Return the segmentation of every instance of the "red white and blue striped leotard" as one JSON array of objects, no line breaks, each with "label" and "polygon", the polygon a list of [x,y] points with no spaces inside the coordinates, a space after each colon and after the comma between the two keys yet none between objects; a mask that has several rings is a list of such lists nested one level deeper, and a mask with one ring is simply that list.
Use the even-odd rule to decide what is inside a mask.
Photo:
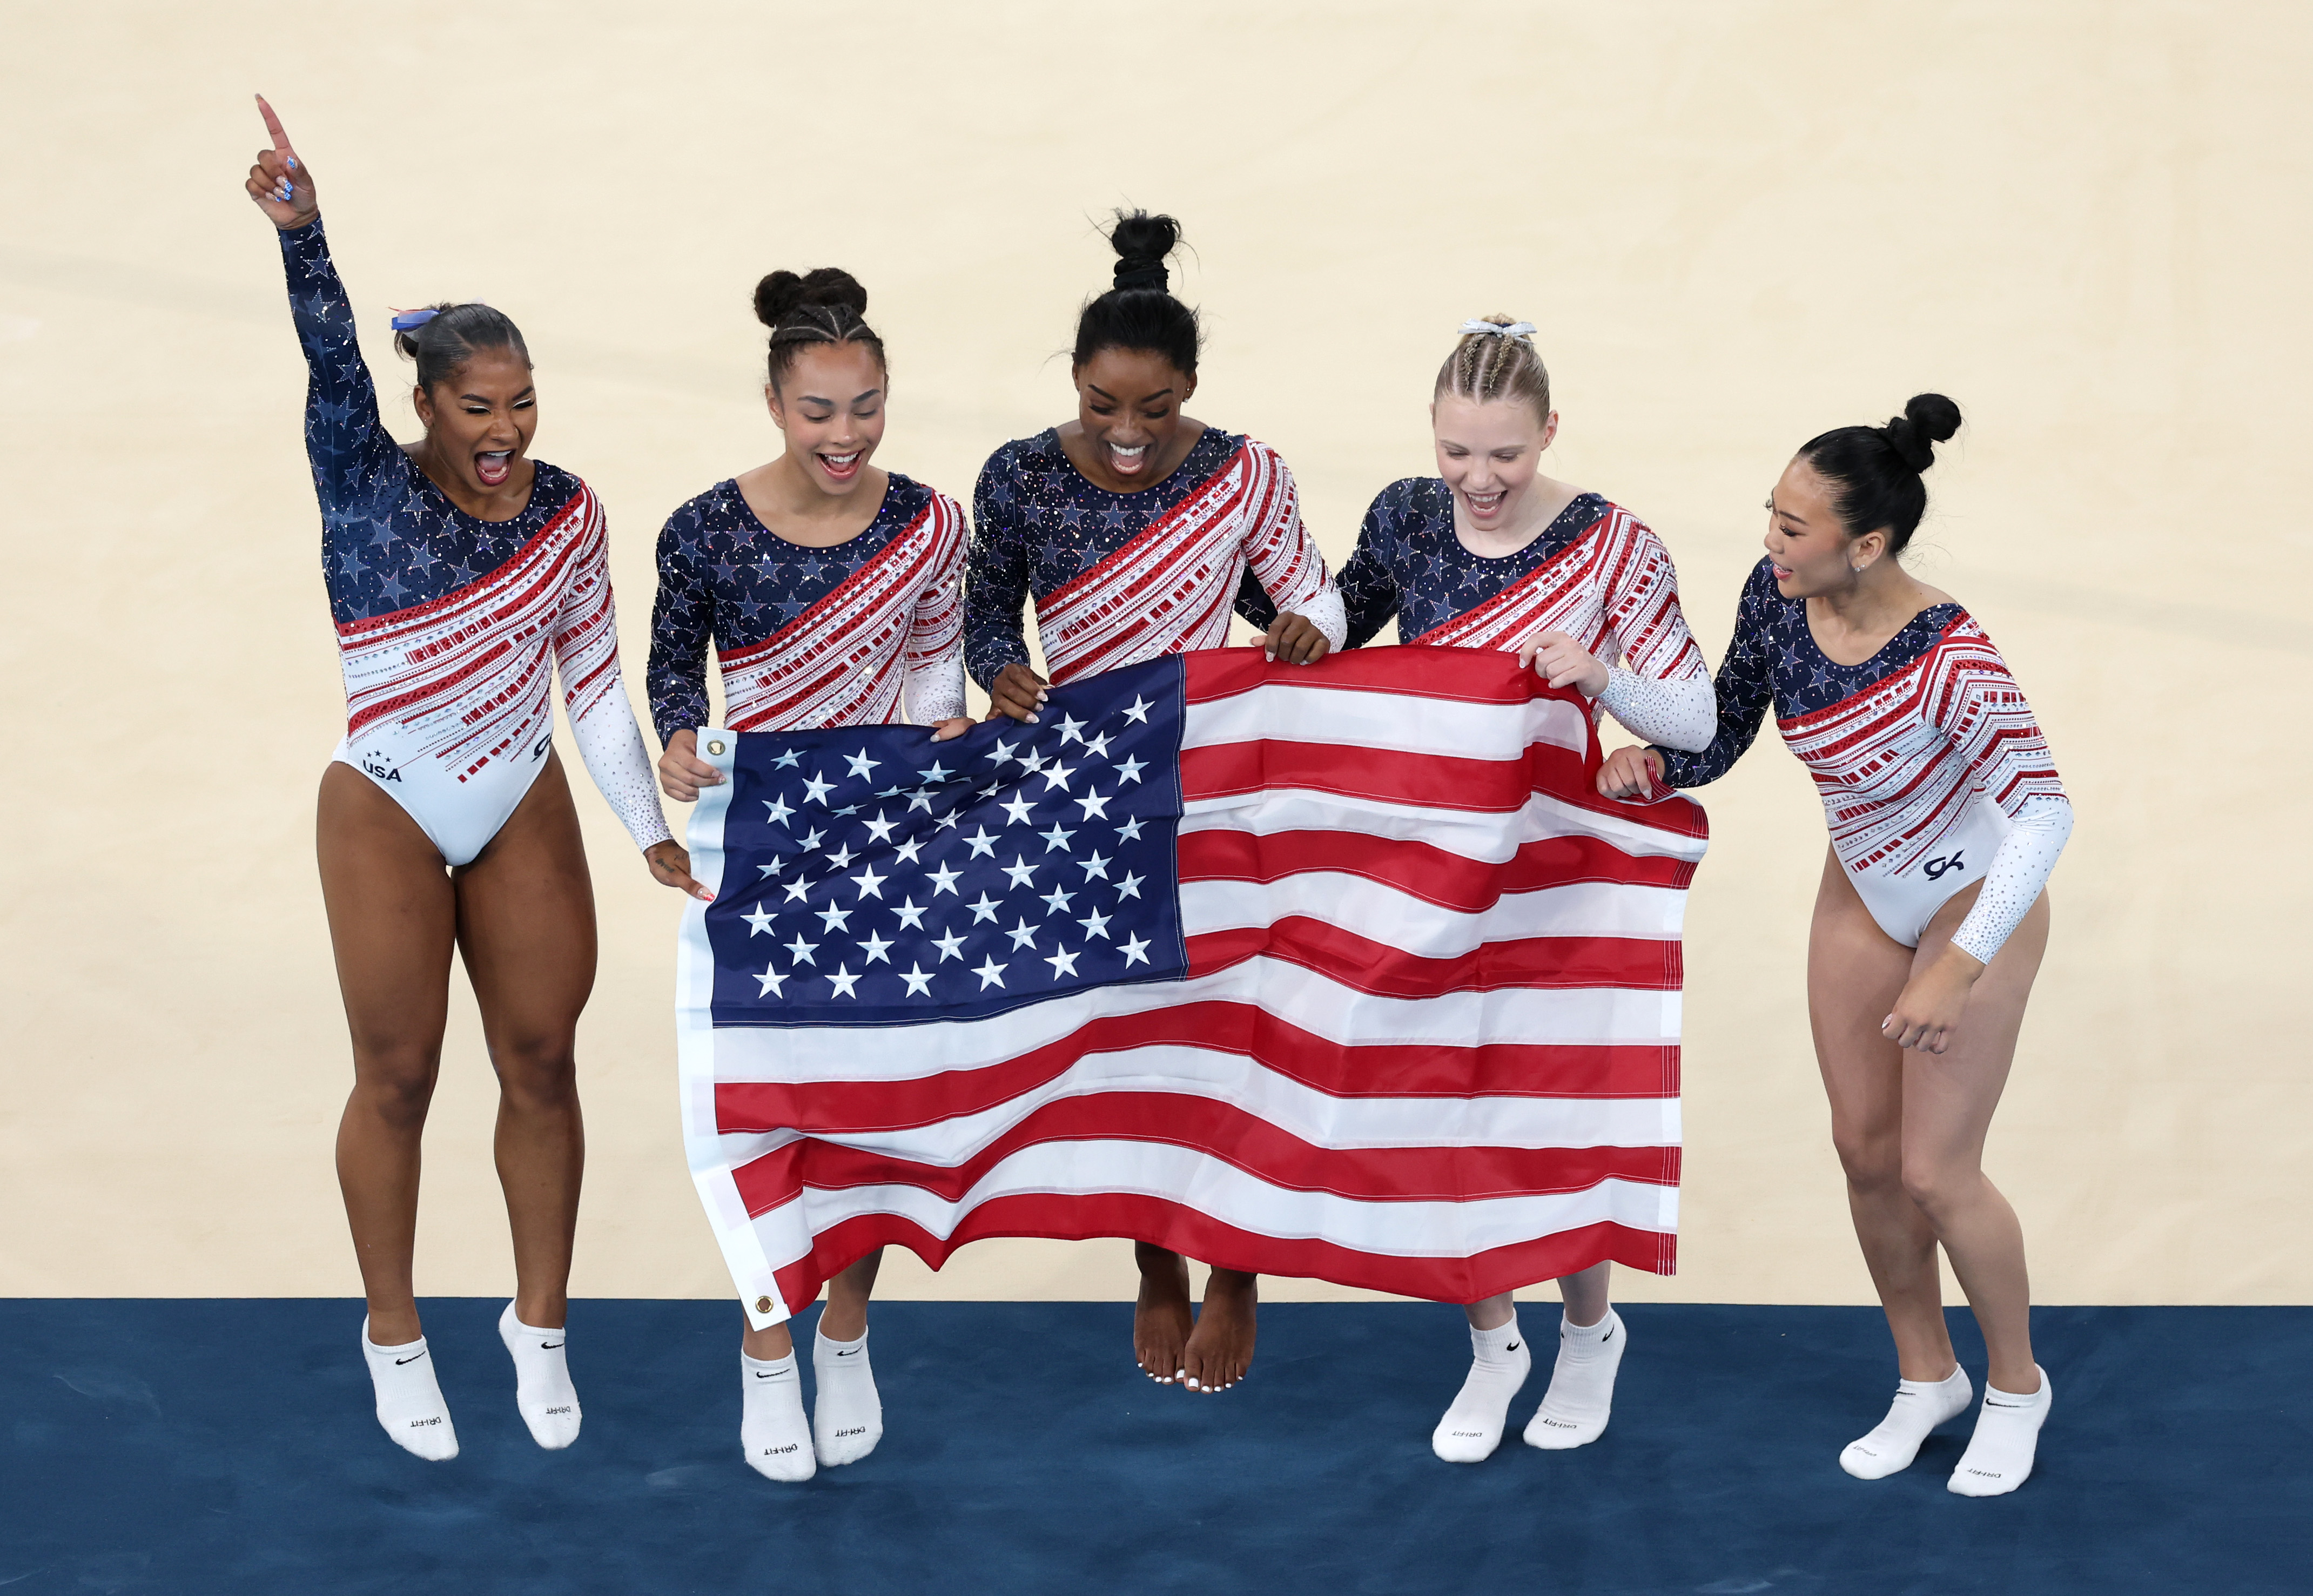
[{"label": "red white and blue striped leotard", "polygon": [[1365,645],[1394,617],[1407,644],[1511,650],[1544,630],[1565,632],[1609,667],[1609,682],[1595,706],[1649,742],[1697,750],[1709,745],[1715,731],[1710,674],[1679,607],[1675,570],[1659,538],[1632,513],[1593,493],[1581,493],[1523,548],[1499,557],[1477,555],[1463,545],[1455,529],[1451,490],[1438,478],[1407,478],[1377,494],[1361,527],[1358,546],[1338,579],[1348,613],[1350,647]]},{"label": "red white and blue striped leotard", "polygon": [[1337,649],[1347,633],[1341,598],[1300,519],[1294,478],[1273,450],[1248,438],[1208,427],[1171,477],[1148,488],[1120,494],[1096,487],[1068,460],[1055,429],[1005,444],[989,458],[978,484],[965,603],[965,658],[972,676],[985,687],[1009,663],[1028,663],[1022,610],[1033,592],[1045,664],[1055,683],[1226,641],[1232,606],[1249,616],[1264,592],[1277,608],[1306,616]]},{"label": "red white and blue striped leotard", "polygon": [[717,648],[725,700],[723,725],[737,731],[769,731],[889,723],[902,717],[924,724],[964,714],[960,582],[967,533],[960,504],[896,472],[868,529],[840,544],[814,548],[787,540],[763,525],[729,479],[679,507],[661,531],[648,680],[652,713],[661,737],[713,724],[705,684],[705,659],[710,638]]},{"label": "red white and blue striped leotard", "polygon": [[1786,743],[1810,770],[1824,802],[1834,849],[1877,922],[1897,943],[1913,947],[1948,899],[1980,880],[1985,883],[1952,941],[1987,964],[2039,896],[2071,830],[2072,810],[2026,698],[1985,631],[1957,604],[1933,605],[1913,618],[1871,659],[1853,667],[1833,662],[1815,643],[1803,602],[1781,596],[1769,560],[1761,560],[1742,594],[1734,638],[1716,680],[1719,725],[1715,740],[1699,754],[1659,749],[1672,785],[1698,786],[1723,776],[1749,747],[1771,703]]},{"label": "red white and blue striped leotard", "polygon": [[558,669],[567,716],[591,776],[640,848],[669,838],[646,750],[620,680],[602,509],[591,489],[570,474],[538,462],[529,505],[511,521],[488,522],[458,511],[386,431],[321,223],[280,234],[294,320],[310,369],[305,440],[323,521],[322,553],[347,701],[348,730],[332,757],[362,771],[404,808],[453,867],[476,858],[525,795],[552,746],[551,678]]}]

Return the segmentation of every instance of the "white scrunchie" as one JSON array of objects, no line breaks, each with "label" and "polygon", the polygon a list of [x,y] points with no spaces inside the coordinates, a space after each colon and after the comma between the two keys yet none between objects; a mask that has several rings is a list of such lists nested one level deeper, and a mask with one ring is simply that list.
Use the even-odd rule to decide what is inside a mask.
[{"label": "white scrunchie", "polygon": [[1535,325],[1523,321],[1504,325],[1484,320],[1472,320],[1464,321],[1458,330],[1460,334],[1508,337],[1522,337],[1531,335],[1537,330]]}]

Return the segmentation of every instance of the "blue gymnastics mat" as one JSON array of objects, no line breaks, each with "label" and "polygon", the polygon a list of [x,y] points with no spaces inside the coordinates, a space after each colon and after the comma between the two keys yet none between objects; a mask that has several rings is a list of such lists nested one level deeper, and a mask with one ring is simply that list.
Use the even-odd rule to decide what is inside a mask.
[{"label": "blue gymnastics mat", "polygon": [[[728,1592],[1279,1592],[1806,1593],[2302,1592],[2313,1584],[2313,1451],[2304,1373],[2313,1353],[2313,1308],[2043,1309],[2035,1326],[2057,1394],[2035,1478],[2015,1496],[1973,1502],[1944,1489],[1973,1416],[1940,1430],[1908,1474],[1867,1485],[1836,1469],[1838,1449],[1878,1418],[1893,1387],[1891,1355],[1876,1310],[1820,1307],[1634,1306],[1613,1427],[1591,1448],[1543,1454],[1512,1441],[1482,1466],[1440,1464],[1427,1441],[1467,1361],[1459,1311],[1420,1303],[1267,1306],[1254,1374],[1234,1392],[1206,1398],[1148,1383],[1129,1359],[1129,1308],[1109,1303],[887,1303],[875,1309],[875,1350],[887,1432],[875,1456],[796,1487],[760,1480],[738,1455],[735,1308],[702,1302],[586,1301],[573,1304],[571,1355],[586,1415],[581,1441],[562,1454],[537,1450],[515,1415],[494,1300],[445,1299],[423,1310],[464,1451],[447,1465],[399,1452],[376,1426],[356,1346],[359,1304],[334,1300],[0,1301],[0,1409],[12,1431],[0,1464],[0,1593]],[[1955,1334],[1979,1387],[1983,1363],[1970,1320],[1956,1313]],[[1539,1351],[1551,1346],[1554,1305],[1521,1311]],[[1543,1390],[1542,1364],[1513,1415],[1521,1425]]]}]

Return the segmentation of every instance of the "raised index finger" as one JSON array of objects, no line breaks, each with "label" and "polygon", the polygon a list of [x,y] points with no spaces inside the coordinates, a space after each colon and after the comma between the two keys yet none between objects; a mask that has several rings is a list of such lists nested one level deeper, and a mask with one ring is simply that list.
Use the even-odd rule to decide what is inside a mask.
[{"label": "raised index finger", "polygon": [[257,103],[273,142],[275,151],[285,153],[291,153],[293,147],[279,118],[262,95],[258,95]]}]

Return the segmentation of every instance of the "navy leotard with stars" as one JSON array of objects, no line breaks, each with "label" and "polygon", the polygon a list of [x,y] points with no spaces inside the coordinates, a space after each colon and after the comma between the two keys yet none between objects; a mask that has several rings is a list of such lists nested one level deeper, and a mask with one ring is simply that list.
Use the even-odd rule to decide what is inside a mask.
[{"label": "navy leotard with stars", "polygon": [[705,668],[710,642],[726,653],[760,645],[836,589],[921,515],[932,495],[928,487],[893,471],[875,518],[863,532],[836,546],[814,548],[793,542],[769,530],[745,502],[734,479],[726,479],[676,509],[666,522],[658,542],[659,585],[654,609],[647,688],[653,718],[663,741],[677,730],[710,724]]},{"label": "navy leotard with stars", "polygon": [[458,509],[414,462],[383,425],[375,389],[358,347],[349,302],[332,263],[321,220],[280,234],[295,331],[309,366],[305,443],[323,521],[322,559],[333,618],[339,627],[433,602],[471,584],[508,561],[560,511],[581,487],[573,475],[540,461],[528,505],[511,521],[482,521]]},{"label": "navy leotard with stars", "polygon": [[[1208,426],[1175,470],[1153,487],[1125,493],[1110,492],[1090,482],[1066,456],[1056,428],[1004,444],[989,459],[978,481],[965,594],[965,663],[972,676],[986,688],[1007,663],[1029,663],[1023,616],[1028,596],[1051,594],[1148,529],[1232,461],[1244,437]],[[1250,619],[1265,597],[1249,572],[1241,583],[1236,609]]]},{"label": "navy leotard with stars", "polygon": [[1805,601],[1784,598],[1776,587],[1772,560],[1763,557],[1746,581],[1739,601],[1734,636],[1715,680],[1718,712],[1718,733],[1708,748],[1695,754],[1658,747],[1670,785],[1683,788],[1705,785],[1724,776],[1752,745],[1771,704],[1781,720],[1808,715],[1853,697],[1909,665],[1928,651],[1963,612],[1957,603],[1932,604],[1910,619],[1876,654],[1856,665],[1840,664],[1823,653],[1808,627]]},{"label": "navy leotard with stars", "polygon": [[1439,478],[1406,478],[1391,485],[1376,496],[1364,520],[1356,550],[1337,578],[1350,618],[1348,646],[1364,646],[1395,616],[1401,641],[1409,642],[1486,602],[1573,544],[1611,508],[1606,500],[1594,493],[1579,493],[1543,531],[1514,554],[1493,557],[1474,554],[1456,536],[1450,488]]}]

